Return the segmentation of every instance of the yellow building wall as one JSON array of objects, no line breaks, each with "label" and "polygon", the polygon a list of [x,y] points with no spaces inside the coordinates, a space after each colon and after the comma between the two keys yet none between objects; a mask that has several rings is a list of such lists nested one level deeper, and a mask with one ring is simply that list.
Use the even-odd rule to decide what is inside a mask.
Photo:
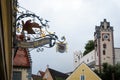
[{"label": "yellow building wall", "polygon": [[43,75],[43,80],[53,80],[53,79],[48,69],[47,68],[44,76]]},{"label": "yellow building wall", "polygon": [[3,36],[4,44],[3,42],[4,48],[5,62],[6,67],[5,65],[5,67],[7,76],[5,77],[7,77],[6,80],[11,80],[12,78],[12,26],[13,28],[12,19],[12,0],[1,0],[0,4],[2,13],[2,24],[3,32]]},{"label": "yellow building wall", "polygon": [[88,66],[86,64],[82,63],[69,77],[65,80],[80,80],[80,76],[83,75],[85,76],[85,80],[101,80]]}]

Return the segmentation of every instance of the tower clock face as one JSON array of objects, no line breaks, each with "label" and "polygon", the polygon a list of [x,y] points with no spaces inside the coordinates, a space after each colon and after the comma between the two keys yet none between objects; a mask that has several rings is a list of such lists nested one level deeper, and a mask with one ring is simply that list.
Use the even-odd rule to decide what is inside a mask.
[{"label": "tower clock face", "polygon": [[104,33],[102,37],[103,37],[104,40],[109,40],[110,36],[109,38],[109,33]]}]

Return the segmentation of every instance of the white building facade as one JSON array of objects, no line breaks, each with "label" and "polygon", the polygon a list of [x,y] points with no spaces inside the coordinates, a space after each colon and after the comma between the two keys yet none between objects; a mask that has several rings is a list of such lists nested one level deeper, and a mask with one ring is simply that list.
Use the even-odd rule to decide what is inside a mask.
[{"label": "white building facade", "polygon": [[120,48],[114,48],[115,52],[115,64],[120,64]]}]

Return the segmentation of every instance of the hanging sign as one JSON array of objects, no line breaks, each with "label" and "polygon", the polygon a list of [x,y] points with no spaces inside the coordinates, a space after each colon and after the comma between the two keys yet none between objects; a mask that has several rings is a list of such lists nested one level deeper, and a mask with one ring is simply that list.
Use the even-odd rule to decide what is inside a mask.
[{"label": "hanging sign", "polygon": [[62,42],[58,43],[57,44],[57,48],[56,48],[58,52],[62,53],[66,52],[67,48],[67,46],[66,48],[67,44]]},{"label": "hanging sign", "polygon": [[31,42],[19,41],[18,41],[17,45],[18,47],[29,48],[35,48],[46,45],[46,44],[50,44],[51,42],[51,38],[43,38],[37,41]]}]

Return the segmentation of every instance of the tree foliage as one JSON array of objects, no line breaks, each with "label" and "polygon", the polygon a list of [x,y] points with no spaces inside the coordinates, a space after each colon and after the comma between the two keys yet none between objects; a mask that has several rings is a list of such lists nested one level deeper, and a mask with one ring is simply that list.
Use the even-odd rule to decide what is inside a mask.
[{"label": "tree foliage", "polygon": [[87,54],[91,51],[94,50],[94,41],[93,40],[89,40],[87,44],[85,46],[85,51],[83,52],[83,56]]},{"label": "tree foliage", "polygon": [[100,77],[101,77],[102,80],[120,80],[120,64],[117,64],[113,66],[106,63],[103,63],[103,67],[101,73],[97,70],[93,71]]}]

